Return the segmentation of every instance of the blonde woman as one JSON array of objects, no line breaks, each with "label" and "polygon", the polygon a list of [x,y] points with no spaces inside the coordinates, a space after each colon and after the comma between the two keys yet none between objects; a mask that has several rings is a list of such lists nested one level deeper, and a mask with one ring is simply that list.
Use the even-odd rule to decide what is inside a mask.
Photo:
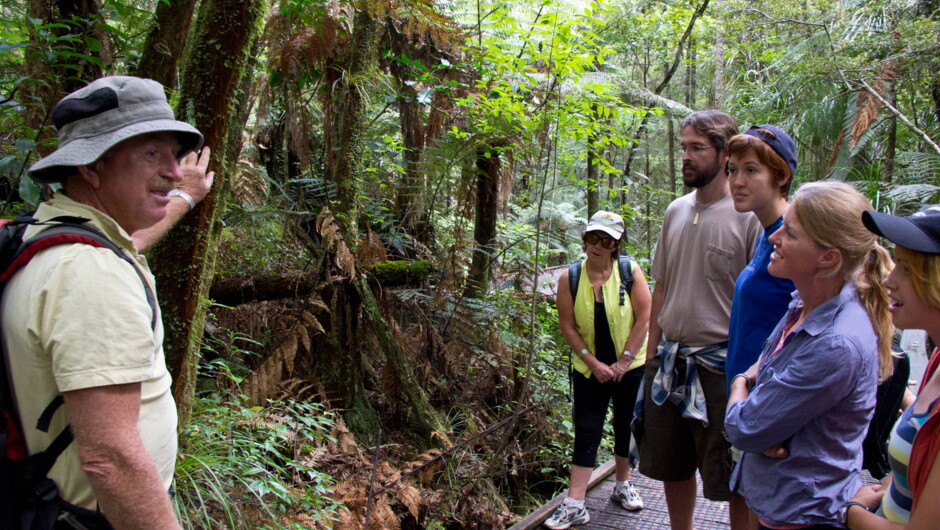
[{"label": "blonde woman", "polygon": [[862,223],[861,215],[872,206],[859,192],[847,184],[827,181],[802,185],[785,214],[783,226],[769,238],[774,247],[768,271],[775,276],[792,280],[797,289],[792,303],[766,343],[757,364],[733,378],[725,425],[731,443],[744,452],[732,476],[732,488],[741,494],[758,517],[761,529],[839,528],[839,509],[861,485],[862,444],[874,409],[877,383],[891,371],[890,341],[892,332],[887,295],[881,284],[891,267],[891,258]]},{"label": "blonde woman", "polygon": [[[915,401],[902,415],[896,424],[889,442],[889,462],[892,472],[882,485],[862,488],[841,510],[843,525],[852,530],[935,529],[940,518],[940,468],[940,407],[940,376],[936,369],[940,361],[940,352],[934,350]],[[925,329],[936,345],[940,339],[940,206],[933,206],[908,218],[866,211],[863,219],[869,229],[895,244],[896,267],[884,282],[892,302],[890,308],[894,325],[901,329]]]}]

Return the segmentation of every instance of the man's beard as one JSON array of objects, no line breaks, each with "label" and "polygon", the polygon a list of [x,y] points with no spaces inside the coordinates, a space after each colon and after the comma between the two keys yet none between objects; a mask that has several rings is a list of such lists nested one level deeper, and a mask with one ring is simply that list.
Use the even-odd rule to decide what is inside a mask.
[{"label": "man's beard", "polygon": [[[692,188],[701,188],[707,185],[719,175],[721,167],[720,160],[716,159],[713,165],[703,168],[698,168],[693,164],[683,165],[683,171],[682,176],[684,184]],[[684,171],[689,168],[695,171],[690,175]]]}]

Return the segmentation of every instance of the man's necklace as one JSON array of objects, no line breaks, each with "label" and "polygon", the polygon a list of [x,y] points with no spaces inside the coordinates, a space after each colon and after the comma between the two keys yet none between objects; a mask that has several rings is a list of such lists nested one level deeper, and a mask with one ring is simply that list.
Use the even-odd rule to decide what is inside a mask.
[{"label": "man's necklace", "polygon": [[700,217],[700,213],[706,210],[711,207],[713,203],[708,204],[701,207],[697,201],[694,206],[695,213],[692,224],[697,225]]},{"label": "man's necklace", "polygon": [[695,215],[692,224],[697,225],[700,217],[700,213],[708,209],[715,204],[719,202],[727,196],[726,195],[710,203],[703,205],[696,200],[693,205],[693,209],[695,210]]}]

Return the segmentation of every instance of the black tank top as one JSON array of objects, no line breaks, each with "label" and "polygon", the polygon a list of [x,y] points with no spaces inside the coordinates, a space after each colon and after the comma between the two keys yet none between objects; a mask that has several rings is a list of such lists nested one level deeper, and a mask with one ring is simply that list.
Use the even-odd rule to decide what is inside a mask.
[{"label": "black tank top", "polygon": [[596,350],[595,354],[598,360],[604,364],[611,365],[617,360],[617,355],[606,313],[605,303],[594,301],[594,329]]}]

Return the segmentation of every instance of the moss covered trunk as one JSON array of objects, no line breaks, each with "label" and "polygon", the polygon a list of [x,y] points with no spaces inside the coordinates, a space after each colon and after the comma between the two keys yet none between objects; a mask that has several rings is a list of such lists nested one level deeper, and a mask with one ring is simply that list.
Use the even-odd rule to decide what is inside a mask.
[{"label": "moss covered trunk", "polygon": [[[353,255],[358,238],[358,228],[360,179],[363,150],[363,130],[366,125],[366,102],[362,84],[373,72],[378,52],[376,22],[362,5],[357,5],[352,27],[351,45],[345,55],[329,60],[325,72],[325,86],[330,88],[323,94],[324,114],[324,130],[327,177],[336,184],[336,200],[332,207],[339,233]],[[356,330],[361,302],[355,282],[355,273],[347,270],[347,278],[331,286],[321,293],[330,306],[333,323],[328,335],[333,351],[324,356],[319,367],[320,375],[346,411],[345,419],[351,430],[359,436],[371,436],[378,428],[378,416],[366,398],[363,380],[363,364]]]},{"label": "moss covered trunk", "polygon": [[382,313],[365,276],[360,276],[357,285],[365,314],[377,338],[390,371],[406,398],[410,411],[410,421],[422,440],[430,445],[434,443],[433,433],[443,436],[445,431],[421,384],[416,378],[409,360],[393,334],[391,329]]},{"label": "moss covered trunk", "polygon": [[223,210],[227,181],[235,166],[235,160],[220,155],[228,152],[225,145],[229,127],[243,127],[233,116],[239,115],[232,107],[236,100],[235,93],[247,63],[249,46],[260,22],[263,4],[256,0],[204,0],[194,34],[194,43],[181,79],[181,97],[178,118],[193,122],[205,135],[206,145],[212,149],[216,181],[208,196],[150,253],[158,283],[166,331],[165,345],[168,364],[174,379],[174,392],[182,424],[188,418],[195,386],[198,353],[204,327],[206,306],[204,302],[213,276],[221,227],[218,221]]}]

